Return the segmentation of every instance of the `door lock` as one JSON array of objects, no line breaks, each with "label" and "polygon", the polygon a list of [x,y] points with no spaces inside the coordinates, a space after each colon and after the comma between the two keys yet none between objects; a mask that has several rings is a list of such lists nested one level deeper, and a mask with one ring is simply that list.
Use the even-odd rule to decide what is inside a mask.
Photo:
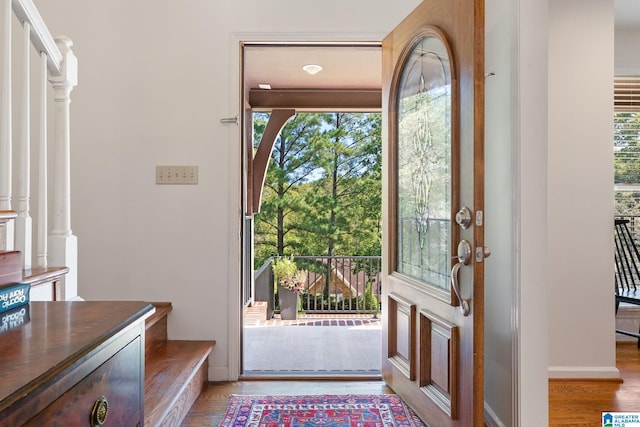
[{"label": "door lock", "polygon": [[476,247],[476,262],[480,263],[491,255],[491,249],[488,247],[482,247],[478,246],[480,247]]},{"label": "door lock", "polygon": [[455,220],[456,218],[456,223],[462,227],[463,229],[467,229],[470,227],[472,220],[472,215],[470,209],[467,207],[463,207],[456,213]]}]

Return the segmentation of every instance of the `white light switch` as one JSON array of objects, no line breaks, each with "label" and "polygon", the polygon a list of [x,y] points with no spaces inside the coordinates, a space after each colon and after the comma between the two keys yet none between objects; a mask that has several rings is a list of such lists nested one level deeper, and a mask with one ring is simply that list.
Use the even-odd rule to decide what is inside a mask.
[{"label": "white light switch", "polygon": [[156,166],[156,184],[198,184],[198,166]]}]

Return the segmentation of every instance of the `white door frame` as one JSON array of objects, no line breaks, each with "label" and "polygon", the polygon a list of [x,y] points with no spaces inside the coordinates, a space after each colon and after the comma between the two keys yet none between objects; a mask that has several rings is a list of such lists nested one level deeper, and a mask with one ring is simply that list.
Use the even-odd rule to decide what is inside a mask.
[{"label": "white door frame", "polygon": [[[238,227],[230,227],[229,233],[227,237],[229,258],[228,297],[229,323],[228,336],[228,380],[233,381],[239,380],[241,366],[240,359],[242,355],[241,348],[241,307],[242,235],[241,230],[244,212],[241,205],[242,179],[242,122],[236,127],[230,125],[228,138],[229,150],[229,162],[232,172],[229,177],[229,187],[237,189],[229,195],[229,216]],[[248,43],[315,42],[338,43],[360,42],[381,43],[385,33],[279,33],[269,33],[240,32],[230,34],[229,51],[229,80],[231,89],[229,103],[229,116],[235,116],[242,117],[241,103],[243,98],[241,80],[242,76],[241,63],[241,44]]]}]

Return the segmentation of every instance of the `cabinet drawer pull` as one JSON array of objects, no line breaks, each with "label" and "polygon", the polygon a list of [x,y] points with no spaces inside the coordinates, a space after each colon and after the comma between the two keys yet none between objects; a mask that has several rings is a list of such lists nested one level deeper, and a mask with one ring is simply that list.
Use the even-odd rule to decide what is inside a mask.
[{"label": "cabinet drawer pull", "polygon": [[103,425],[106,422],[108,414],[108,402],[106,397],[102,396],[96,400],[91,411],[90,420],[91,427],[95,427]]}]

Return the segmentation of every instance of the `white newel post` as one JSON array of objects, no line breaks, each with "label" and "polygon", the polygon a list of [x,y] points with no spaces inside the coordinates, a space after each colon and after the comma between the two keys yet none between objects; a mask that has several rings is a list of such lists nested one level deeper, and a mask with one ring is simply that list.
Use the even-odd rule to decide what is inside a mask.
[{"label": "white newel post", "polygon": [[71,49],[72,41],[65,37],[56,38],[56,43],[63,56],[61,76],[51,76],[50,80],[54,89],[55,113],[55,140],[53,172],[53,222],[49,240],[49,265],[69,267],[69,273],[63,278],[63,295],[59,295],[60,299],[68,300],[77,296],[77,238],[72,233],[71,226],[70,201],[70,93],[77,84],[77,60]]},{"label": "white newel post", "polygon": [[[11,89],[11,41],[12,31],[11,27],[12,19],[12,0],[1,0],[1,16],[2,21],[0,38],[2,42],[0,56],[0,157],[0,210],[11,210],[12,166],[12,138]],[[14,249],[14,234],[15,226],[14,221],[9,221],[5,226],[6,249],[10,250]]]},{"label": "white newel post", "polygon": [[21,95],[22,109],[20,120],[20,129],[18,154],[18,195],[16,226],[16,248],[22,252],[24,269],[30,269],[32,261],[32,219],[30,215],[30,164],[31,160],[30,151],[31,146],[30,127],[30,70],[31,26],[29,22],[24,22],[24,31],[22,48],[23,52],[22,91]]}]

